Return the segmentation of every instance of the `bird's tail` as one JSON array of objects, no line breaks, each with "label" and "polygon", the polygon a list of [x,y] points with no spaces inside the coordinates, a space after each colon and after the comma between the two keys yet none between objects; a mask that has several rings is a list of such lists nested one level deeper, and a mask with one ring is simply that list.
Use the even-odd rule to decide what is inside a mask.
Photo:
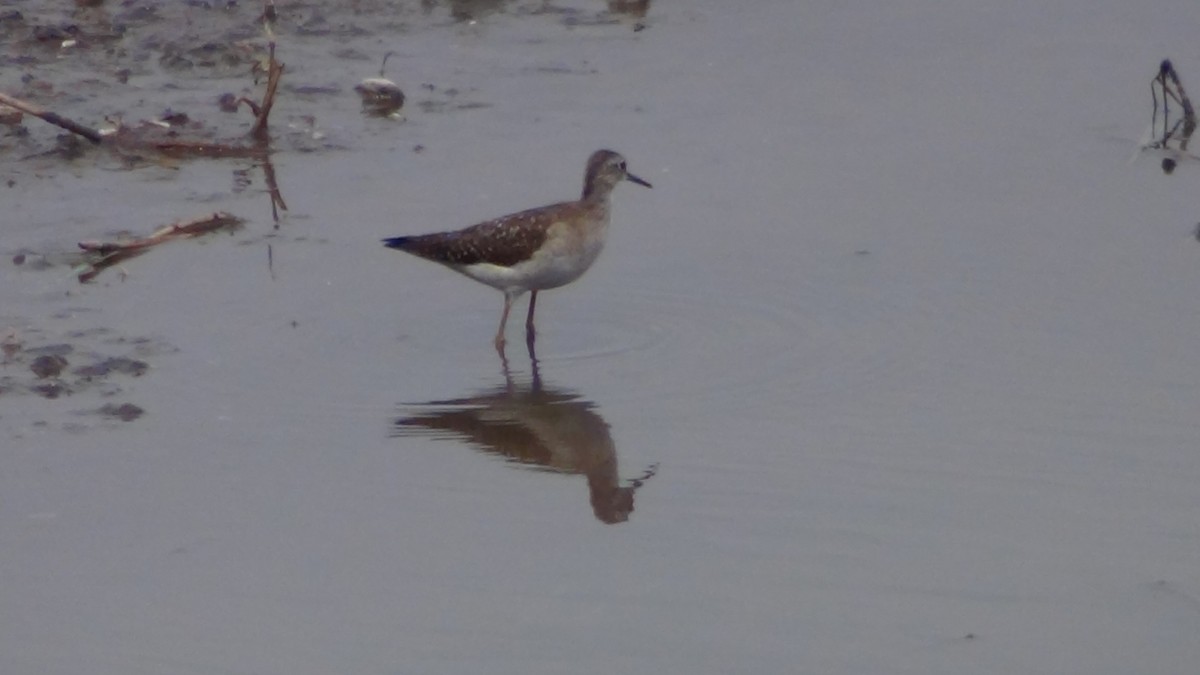
[{"label": "bird's tail", "polygon": [[477,248],[459,241],[455,232],[394,237],[382,240],[386,247],[402,251],[426,259],[445,264],[467,265],[483,261]]},{"label": "bird's tail", "polygon": [[384,245],[389,248],[406,251],[410,249],[412,237],[404,236],[382,239]]}]

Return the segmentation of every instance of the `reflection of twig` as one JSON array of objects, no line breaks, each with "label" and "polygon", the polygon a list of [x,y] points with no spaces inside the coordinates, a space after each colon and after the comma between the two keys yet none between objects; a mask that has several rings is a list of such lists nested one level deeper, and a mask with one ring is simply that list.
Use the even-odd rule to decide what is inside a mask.
[{"label": "reflection of twig", "polygon": [[0,102],[11,107],[42,119],[47,122],[58,126],[79,135],[83,136],[95,144],[99,144],[103,137],[97,130],[85,126],[63,117],[51,111],[46,110],[34,104],[0,93]]},{"label": "reflection of twig", "polygon": [[157,230],[147,237],[125,241],[113,242],[81,241],[78,245],[88,256],[85,270],[79,274],[79,280],[85,283],[95,278],[101,271],[122,261],[141,254],[152,247],[174,239],[194,237],[222,229],[231,229],[240,225],[242,220],[226,212],[216,212],[208,216],[165,226]]},{"label": "reflection of twig", "polygon": [[273,220],[275,224],[275,228],[279,228],[279,210],[287,211],[288,208],[283,198],[279,187],[276,178],[275,170],[268,151],[264,151],[260,157],[261,165],[263,170],[265,183],[267,187],[271,202]]},{"label": "reflection of twig", "polygon": [[256,117],[256,121],[250,133],[261,153],[259,157],[264,175],[264,179],[271,201],[272,216],[275,228],[279,228],[279,210],[289,210],[278,186],[274,167],[270,157],[268,123],[268,119],[285,66],[276,60],[273,22],[277,18],[273,0],[267,0],[262,17],[265,31],[269,37],[268,48],[267,83],[262,103],[258,105],[248,99],[242,98],[252,109]]}]

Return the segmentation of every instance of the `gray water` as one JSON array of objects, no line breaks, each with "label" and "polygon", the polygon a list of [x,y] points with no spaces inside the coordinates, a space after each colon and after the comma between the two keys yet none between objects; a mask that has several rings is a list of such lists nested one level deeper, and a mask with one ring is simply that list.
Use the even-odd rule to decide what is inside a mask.
[{"label": "gray water", "polygon": [[[919,0],[866,8],[837,3],[654,3],[643,20],[584,2],[445,5],[280,3],[277,53],[287,67],[272,120],[274,169],[288,209],[275,224],[260,167],[248,160],[123,160],[95,150],[74,161],[47,154],[54,131],[27,119],[31,138],[1,137],[0,331],[12,345],[0,401],[0,672],[18,674],[133,673],[1193,673],[1200,660],[1200,421],[1198,171],[1190,155],[1167,177],[1149,140],[1152,76],[1169,56],[1186,84],[1200,81],[1199,7],[1189,2],[953,6]],[[617,187],[608,249],[580,282],[539,296],[536,363],[511,322],[506,363],[491,348],[501,295],[454,273],[379,246],[381,237],[448,229],[577,195],[587,154],[604,146],[620,151],[654,188]],[[249,113],[221,114],[213,102],[225,90],[259,96],[243,65],[177,67],[153,35],[184,35],[182,51],[209,38],[255,40],[257,7],[168,10],[118,38],[136,64],[122,87],[104,47],[39,47],[34,62],[12,64],[28,46],[9,34],[0,91],[18,92],[25,71],[56,87],[41,102],[92,124],[117,110],[136,120],[179,109],[233,137],[249,129]],[[241,230],[166,244],[80,284],[70,266],[76,241],[140,233],[219,209],[246,219]],[[403,120],[363,116],[352,87],[391,49],[387,73],[407,94]],[[29,366],[38,349],[69,344],[62,384],[74,392],[47,399]],[[115,356],[145,362],[145,373],[84,378],[69,369]],[[69,18],[68,10],[8,2],[33,21]],[[129,403],[144,412],[127,422],[101,408]]]}]

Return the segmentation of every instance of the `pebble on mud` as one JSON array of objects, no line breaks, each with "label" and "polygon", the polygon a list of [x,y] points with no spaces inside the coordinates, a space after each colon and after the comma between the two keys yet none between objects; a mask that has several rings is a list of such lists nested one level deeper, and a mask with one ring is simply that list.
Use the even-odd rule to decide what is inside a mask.
[{"label": "pebble on mud", "polygon": [[360,96],[364,111],[370,114],[386,116],[396,112],[403,106],[405,98],[401,89],[391,81],[381,78],[367,78],[354,88]]},{"label": "pebble on mud", "polygon": [[32,391],[38,395],[48,399],[56,399],[65,394],[70,394],[71,390],[62,383],[57,381],[40,384],[32,387]]},{"label": "pebble on mud", "polygon": [[38,357],[30,364],[30,368],[35,375],[40,379],[44,379],[52,377],[58,377],[66,366],[68,365],[68,361],[60,355],[56,354],[46,354]]},{"label": "pebble on mud", "polygon": [[231,113],[237,112],[239,101],[238,97],[234,93],[227,92],[220,95],[217,100],[218,107],[222,112]]},{"label": "pebble on mud", "polygon": [[384,76],[387,59],[395,53],[388,51],[383,58],[378,77],[366,78],[354,87],[361,99],[364,113],[380,116],[389,116],[399,111],[405,101],[405,97],[398,85]]},{"label": "pebble on mud", "polygon": [[120,405],[110,404],[106,404],[96,411],[101,415],[127,422],[137,419],[145,413],[144,409],[132,403],[125,403]]}]

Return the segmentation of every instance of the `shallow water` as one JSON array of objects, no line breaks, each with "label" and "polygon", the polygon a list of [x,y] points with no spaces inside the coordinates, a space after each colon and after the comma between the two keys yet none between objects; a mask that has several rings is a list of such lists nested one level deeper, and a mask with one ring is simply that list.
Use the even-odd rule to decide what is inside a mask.
[{"label": "shallow water", "polygon": [[[275,176],[289,208],[276,226],[260,167],[247,160],[127,160],[95,151],[70,161],[47,155],[55,132],[28,120],[29,138],[1,136],[0,332],[19,347],[0,373],[0,671],[19,673],[596,673],[600,672],[1191,673],[1200,658],[1200,526],[1195,288],[1200,287],[1195,161],[1164,177],[1157,152],[1137,149],[1150,119],[1149,81],[1166,56],[1190,84],[1200,64],[1188,51],[1200,10],[1191,3],[1065,3],[1055,7],[969,9],[919,1],[869,9],[784,2],[653,4],[645,19],[612,15],[598,2],[428,5],[280,3],[278,55],[288,65],[272,119]],[[617,188],[608,249],[580,282],[539,296],[536,362],[524,351],[514,319],[505,363],[490,346],[502,299],[492,289],[379,245],[381,237],[451,228],[576,195],[589,152],[616,148],[655,189]],[[42,104],[91,123],[118,110],[135,119],[179,109],[232,137],[249,129],[249,115],[218,112],[218,93],[253,93],[245,62],[199,66],[213,37],[247,39],[257,8],[188,9],[130,21],[123,54],[41,46],[33,61],[14,61],[30,47],[8,32],[0,91],[19,92],[23,72],[55,86]],[[76,244],[218,211],[246,219],[241,230],[165,244],[79,285],[68,262]],[[406,92],[405,120],[362,116],[352,87],[391,49],[387,72]],[[31,349],[72,344],[59,398],[36,394]],[[141,359],[149,369],[87,380],[72,369],[109,358]],[[70,15],[3,2],[47,24]],[[142,408],[130,422],[99,411],[108,403]],[[135,63],[127,85],[114,84],[123,57]]]}]

